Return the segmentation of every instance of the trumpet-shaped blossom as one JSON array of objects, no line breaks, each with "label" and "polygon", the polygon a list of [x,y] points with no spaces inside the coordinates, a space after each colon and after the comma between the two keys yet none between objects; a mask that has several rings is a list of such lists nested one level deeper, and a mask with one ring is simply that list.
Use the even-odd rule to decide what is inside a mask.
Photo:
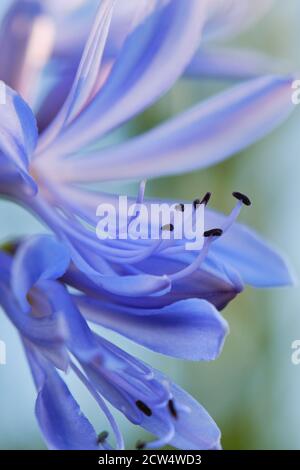
[{"label": "trumpet-shaped blossom", "polygon": [[[191,360],[213,360],[220,352],[228,328],[218,312],[248,284],[259,287],[286,285],[292,281],[290,272],[284,260],[251,230],[235,222],[242,207],[250,205],[250,199],[235,191],[236,205],[227,217],[208,209],[209,194],[194,201],[194,214],[200,205],[205,207],[205,242],[199,252],[186,252],[184,240],[165,242],[149,240],[98,240],[95,233],[97,221],[96,210],[99,203],[109,203],[118,208],[118,196],[94,189],[94,184],[105,181],[142,180],[136,202],[150,204],[144,197],[146,178],[180,173],[208,166],[223,160],[261,138],[281,123],[293,109],[290,93],[293,78],[270,75],[244,81],[141,135],[113,145],[104,145],[104,139],[114,130],[157,101],[184,74],[199,74],[199,45],[218,33],[227,35],[238,15],[250,21],[251,2],[231,2],[231,9],[224,9],[224,3],[205,0],[164,0],[139,3],[138,7],[122,11],[118,0],[102,0],[81,57],[73,80],[59,80],[52,90],[62,89],[52,110],[44,104],[37,112],[37,119],[32,109],[12,87],[6,85],[6,104],[0,107],[0,194],[33,211],[55,234],[58,240],[47,237],[35,238],[21,244],[13,258],[1,252],[1,304],[20,332],[38,391],[36,414],[45,439],[51,448],[96,448],[96,434],[56,371],[70,368],[83,382],[107,416],[116,435],[118,449],[123,447],[122,437],[104,401],[108,400],[130,420],[157,435],[159,440],[146,446],[162,446],[167,443],[183,448],[218,448],[220,437],[216,425],[199,405],[162,375],[93,333],[87,323],[88,319],[160,353]],[[20,7],[38,13],[30,13],[25,60],[31,50],[37,19],[41,20],[42,2],[16,2],[6,17],[7,33],[13,33],[10,22]],[[56,58],[62,42],[54,38],[52,48],[38,63],[37,76],[49,58]],[[47,19],[61,18],[59,12],[64,4],[54,2],[46,14]],[[72,46],[63,56],[72,71],[75,63]],[[12,85],[20,73],[11,69],[8,82]],[[110,448],[103,434],[98,440],[101,448]],[[23,80],[26,85],[30,68],[24,70]],[[70,294],[66,285],[76,289],[77,294]],[[15,87],[22,92],[19,81]]]}]

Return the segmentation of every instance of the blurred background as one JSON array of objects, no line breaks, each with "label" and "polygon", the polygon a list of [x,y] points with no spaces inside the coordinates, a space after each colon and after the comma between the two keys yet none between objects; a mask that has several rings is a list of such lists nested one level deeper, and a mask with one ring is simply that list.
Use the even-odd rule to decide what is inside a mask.
[{"label": "blurred background", "polygon": [[[291,363],[291,343],[300,337],[300,316],[299,287],[269,290],[253,290],[249,288],[223,312],[230,325],[231,331],[220,358],[213,363],[191,363],[169,359],[159,356],[120,338],[116,335],[107,335],[127,350],[162,370],[199,400],[215,419],[222,431],[224,449],[300,449],[300,367]],[[233,202],[230,195],[233,190],[240,190],[251,197],[254,206],[242,213],[241,220],[257,230],[290,259],[296,272],[300,278],[300,257],[299,240],[300,222],[299,211],[300,189],[299,179],[300,165],[300,107],[280,129],[264,140],[216,167],[186,175],[151,181],[147,189],[147,196],[193,199],[207,191],[213,192],[212,206],[225,212],[230,210]],[[43,449],[44,445],[34,418],[35,391],[16,331],[1,313],[0,339],[7,343],[7,366],[0,366],[0,449]],[[291,61],[294,70],[300,70],[299,22],[300,14],[299,0],[287,0],[283,2],[277,2],[271,13],[250,31],[234,40],[234,44],[257,49]],[[134,133],[144,130],[228,84],[210,81],[183,81],[176,85],[166,97],[136,120],[123,132]],[[41,229],[38,222],[11,203],[0,201],[1,238],[36,232]],[[70,377],[68,381],[82,407],[99,431],[106,425],[92,400],[81,386]],[[126,436],[128,447],[133,448],[136,440],[145,438],[142,431],[128,423],[117,413]],[[128,187],[121,190],[134,194],[136,187]]]}]

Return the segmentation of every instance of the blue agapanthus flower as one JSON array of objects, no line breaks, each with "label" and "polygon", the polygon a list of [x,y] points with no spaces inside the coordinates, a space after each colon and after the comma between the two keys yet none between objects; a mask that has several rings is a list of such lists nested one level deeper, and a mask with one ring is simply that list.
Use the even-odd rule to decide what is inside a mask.
[{"label": "blue agapanthus flower", "polygon": [[[219,311],[248,284],[258,287],[286,285],[292,282],[290,271],[282,258],[252,231],[234,222],[243,206],[251,201],[238,191],[234,193],[237,202],[228,218],[208,209],[209,194],[194,201],[194,208],[205,206],[205,241],[201,252],[186,252],[183,240],[165,244],[142,240],[98,240],[95,233],[97,205],[106,201],[118,209],[118,196],[95,189],[95,184],[107,181],[142,180],[137,202],[144,202],[145,178],[190,171],[216,163],[249,145],[269,132],[288,116],[293,107],[290,94],[293,78],[271,75],[245,80],[226,91],[197,104],[193,108],[146,133],[117,144],[109,145],[103,141],[111,132],[159,99],[184,74],[198,76],[213,73],[217,76],[229,76],[225,60],[223,73],[213,60],[219,53],[199,47],[202,41],[231,30],[237,17],[252,20],[250,3],[264,9],[269,2],[232,2],[230,9],[224,3],[194,0],[131,1],[131,8],[124,8],[124,2],[113,0],[90,2],[86,11],[87,25],[94,6],[100,6],[87,40],[83,29],[76,41],[77,28],[68,30],[69,38],[64,37],[62,9],[65,3],[30,1],[14,2],[4,21],[2,40],[7,42],[0,70],[6,82],[6,104],[0,106],[0,194],[34,212],[57,236],[36,236],[0,252],[0,301],[7,314],[20,333],[38,392],[36,415],[46,442],[52,449],[110,449],[106,433],[97,435],[56,370],[71,370],[80,378],[106,415],[116,436],[117,448],[123,448],[123,438],[106,404],[106,399],[132,422],[142,426],[158,437],[156,441],[138,446],[150,448],[171,444],[182,449],[212,449],[220,447],[220,434],[217,426],[202,407],[160,373],[92,332],[86,321],[95,322],[159,353],[191,360],[213,360],[220,353],[228,328]],[[255,58],[251,65],[233,68],[233,78],[255,76],[264,60]],[[43,85],[35,114],[14,87],[32,103],[39,78]],[[42,68],[54,64],[54,81],[46,90]],[[16,45],[20,57],[12,63],[8,50]],[[43,54],[39,54],[39,30],[45,30]],[[14,26],[16,18],[23,27],[17,34]],[[80,61],[77,51],[86,39]],[[233,66],[233,56],[225,56]]]}]

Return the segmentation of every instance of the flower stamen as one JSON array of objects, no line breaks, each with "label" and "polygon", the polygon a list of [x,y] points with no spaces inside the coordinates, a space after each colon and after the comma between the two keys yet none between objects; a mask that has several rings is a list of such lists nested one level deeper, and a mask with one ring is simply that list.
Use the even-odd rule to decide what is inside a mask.
[{"label": "flower stamen", "polygon": [[109,433],[106,431],[101,432],[98,436],[97,441],[98,446],[100,444],[102,444],[106,441],[109,436]]},{"label": "flower stamen", "polygon": [[219,228],[215,228],[204,232],[204,236],[205,238],[214,237],[218,237],[222,236],[223,232],[223,230]]},{"label": "flower stamen", "polygon": [[142,411],[145,415],[149,417],[152,416],[152,411],[145,403],[140,400],[137,400],[136,403],[136,405],[140,411]]},{"label": "flower stamen", "polygon": [[239,192],[233,192],[232,194],[237,200],[241,201],[244,205],[249,206],[252,204],[250,199],[245,195]]},{"label": "flower stamen", "polygon": [[168,407],[170,412],[172,416],[176,419],[178,418],[178,413],[173,400],[171,398],[168,403]]}]

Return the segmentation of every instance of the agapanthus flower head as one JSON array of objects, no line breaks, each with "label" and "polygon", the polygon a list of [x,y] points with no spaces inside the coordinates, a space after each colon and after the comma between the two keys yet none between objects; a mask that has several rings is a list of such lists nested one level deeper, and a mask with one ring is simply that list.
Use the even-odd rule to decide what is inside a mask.
[{"label": "agapanthus flower head", "polygon": [[[204,243],[201,250],[185,251],[185,240],[100,240],[96,238],[97,208],[100,203],[108,203],[115,208],[121,220],[125,216],[118,208],[119,195],[95,189],[94,184],[108,181],[141,180],[138,196],[132,202],[149,206],[151,201],[145,200],[146,178],[180,173],[216,163],[244,148],[271,131],[287,117],[293,108],[290,96],[291,76],[271,75],[255,78],[259,64],[254,59],[252,74],[237,66],[232,76],[252,77],[217,95],[197,104],[183,113],[141,135],[110,145],[104,144],[108,135],[158,100],[184,74],[201,76],[209,70],[221,76],[221,70],[214,67],[207,54],[200,70],[201,45],[220,30],[221,35],[235,29],[237,15],[248,23],[254,1],[232,2],[230,8],[224,8],[226,2],[190,0],[135,1],[128,10],[117,0],[91,2],[99,7],[79,61],[70,41],[64,51],[60,35],[52,37],[47,53],[37,65],[35,79],[40,78],[43,67],[59,58],[65,66],[35,114],[17,91],[23,91],[12,68],[6,87],[6,104],[0,107],[0,193],[33,212],[52,230],[56,237],[42,236],[19,242],[10,255],[0,251],[0,274],[1,304],[21,335],[38,391],[36,413],[43,434],[50,448],[110,448],[106,432],[97,435],[58,373],[70,369],[79,377],[106,415],[115,434],[118,448],[123,448],[123,438],[107,406],[107,400],[130,420],[158,436],[157,441],[138,446],[150,448],[169,444],[186,449],[211,449],[220,447],[220,433],[214,422],[200,405],[163,375],[92,332],[87,321],[93,321],[157,352],[175,357],[194,360],[214,360],[221,351],[228,328],[219,311],[249,284],[260,287],[291,284],[292,276],[284,259],[253,232],[236,222],[242,206],[250,206],[250,199],[240,191],[234,191],[235,205],[228,217],[208,209],[210,194],[194,196],[192,218],[201,206],[205,213]],[[15,2],[4,23],[5,36],[14,44],[15,32],[12,26],[15,15],[26,16],[26,47],[18,49],[25,64],[30,54],[35,22],[45,16],[53,25],[61,24],[60,3]],[[176,228],[171,219],[159,229],[171,232]],[[167,201],[184,211],[186,201]],[[27,84],[29,67],[22,78]],[[264,1],[262,10],[271,2]]]}]

